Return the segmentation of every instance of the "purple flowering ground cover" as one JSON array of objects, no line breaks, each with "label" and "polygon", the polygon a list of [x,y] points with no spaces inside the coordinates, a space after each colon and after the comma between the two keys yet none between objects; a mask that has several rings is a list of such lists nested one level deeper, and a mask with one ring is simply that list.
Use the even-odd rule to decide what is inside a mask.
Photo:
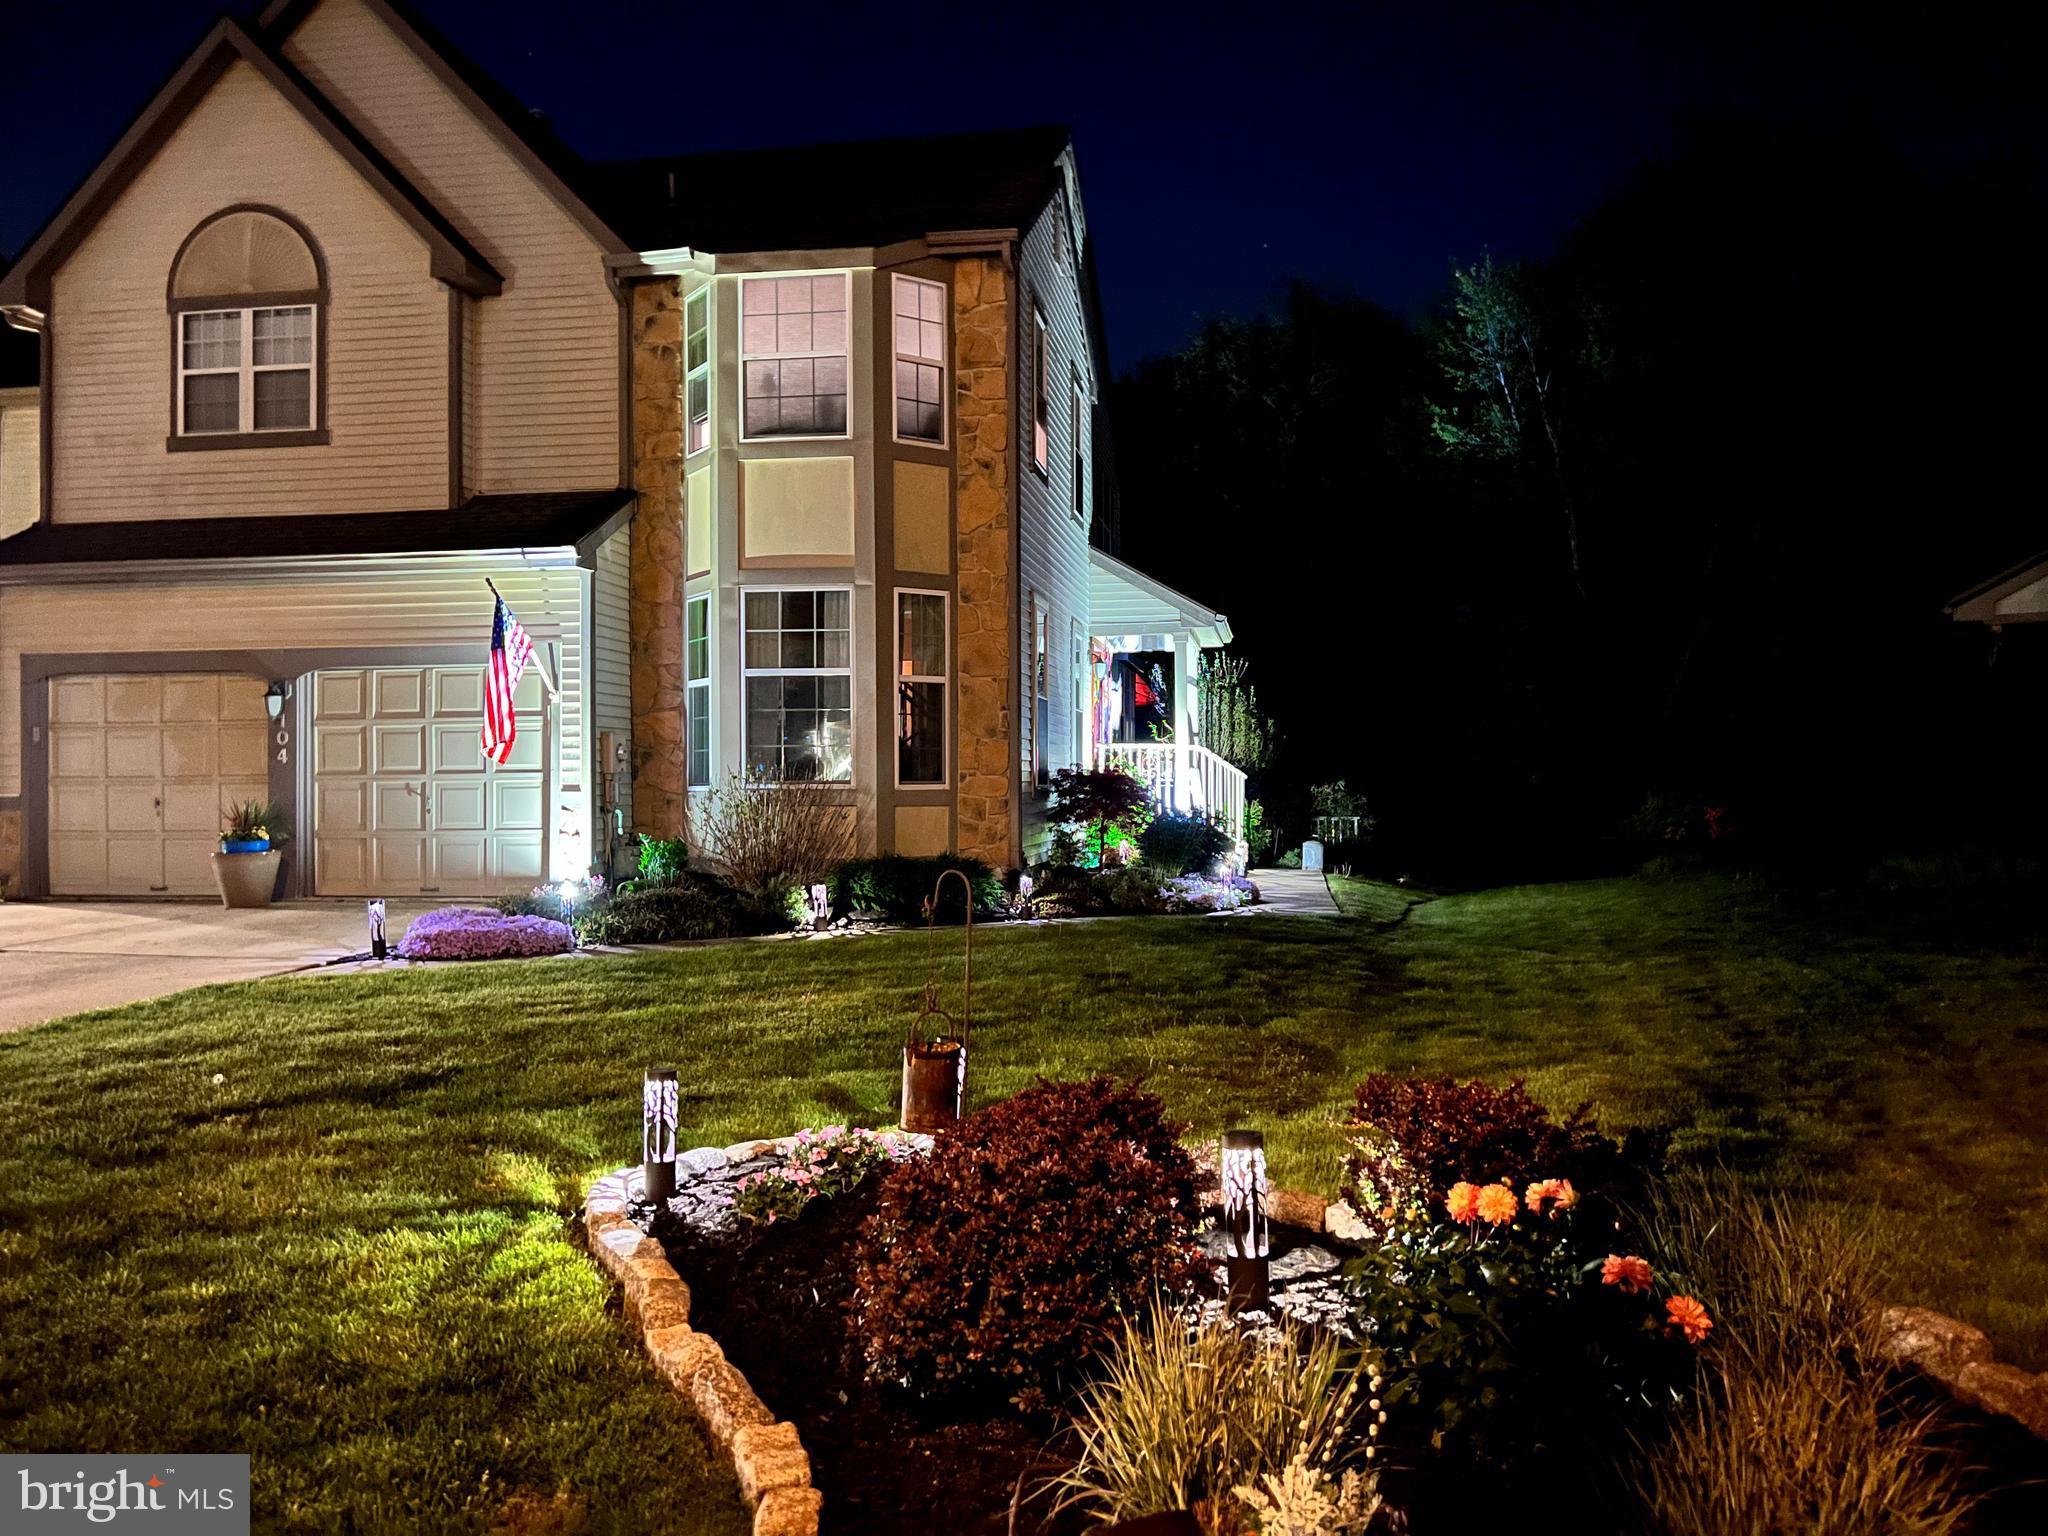
[{"label": "purple flowering ground cover", "polygon": [[475,908],[445,908],[421,915],[410,924],[395,952],[408,960],[475,960],[534,957],[566,953],[574,948],[574,935],[567,924],[535,916],[509,916]]}]

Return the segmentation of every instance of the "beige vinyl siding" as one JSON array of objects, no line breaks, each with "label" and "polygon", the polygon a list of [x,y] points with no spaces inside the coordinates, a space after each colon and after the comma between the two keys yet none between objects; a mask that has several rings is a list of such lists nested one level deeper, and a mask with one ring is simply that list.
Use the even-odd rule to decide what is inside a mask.
[{"label": "beige vinyl siding", "polygon": [[[54,276],[53,291],[53,519],[61,521],[432,508],[447,504],[446,289],[428,275],[426,247],[255,69],[239,61],[231,66]],[[181,241],[206,217],[236,202],[274,205],[303,222],[325,255],[331,292],[323,363],[331,443],[324,446],[170,453],[172,332],[165,298],[170,270]]]},{"label": "beige vinyl siding", "polygon": [[[410,570],[379,563],[342,572],[267,576],[191,574],[162,580],[0,587],[0,798],[21,791],[21,657],[25,654],[474,645],[479,667],[487,657],[491,609],[482,564],[416,562]],[[554,715],[559,771],[549,824],[564,829],[588,824],[580,804],[585,783],[581,576],[574,568],[521,567],[511,559],[487,567],[564,692]]]},{"label": "beige vinyl siding", "polygon": [[33,525],[40,515],[41,473],[41,426],[38,390],[31,388],[0,390],[0,539]]},{"label": "beige vinyl siding", "polygon": [[493,264],[505,280],[503,292],[479,304],[477,333],[466,363],[480,370],[474,489],[481,492],[606,487],[620,483],[620,318],[598,245],[446,86],[361,0],[328,0],[315,8],[285,43],[285,54]]},{"label": "beige vinyl siding", "polygon": [[[631,524],[626,524],[599,546],[596,554],[593,591],[591,679],[593,732],[615,731],[631,756],[632,701],[631,694],[630,556]],[[634,828],[630,772],[616,776],[620,801],[628,831]],[[592,844],[594,853],[603,847],[604,830],[599,819],[598,840]],[[611,773],[611,763],[593,763],[599,776]],[[593,784],[593,805],[600,805],[601,785]]]}]

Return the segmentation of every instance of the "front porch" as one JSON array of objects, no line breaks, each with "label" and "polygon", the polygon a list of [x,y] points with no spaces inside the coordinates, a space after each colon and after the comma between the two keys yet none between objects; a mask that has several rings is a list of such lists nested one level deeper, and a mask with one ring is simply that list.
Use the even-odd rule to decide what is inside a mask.
[{"label": "front porch", "polygon": [[1204,744],[1197,679],[1202,651],[1226,646],[1233,637],[1228,618],[1100,550],[1090,550],[1090,739],[1095,766],[1121,768],[1146,784],[1158,811],[1210,817],[1229,833],[1243,854],[1245,827],[1245,774]]}]

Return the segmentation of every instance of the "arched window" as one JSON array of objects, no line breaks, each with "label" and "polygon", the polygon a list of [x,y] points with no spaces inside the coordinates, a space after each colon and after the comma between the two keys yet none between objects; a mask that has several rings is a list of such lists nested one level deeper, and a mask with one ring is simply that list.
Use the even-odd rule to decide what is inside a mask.
[{"label": "arched window", "polygon": [[172,448],[296,445],[326,440],[320,372],[327,292],[324,266],[310,239],[296,223],[273,209],[240,206],[216,214],[187,237],[173,264],[168,291],[173,330]]}]

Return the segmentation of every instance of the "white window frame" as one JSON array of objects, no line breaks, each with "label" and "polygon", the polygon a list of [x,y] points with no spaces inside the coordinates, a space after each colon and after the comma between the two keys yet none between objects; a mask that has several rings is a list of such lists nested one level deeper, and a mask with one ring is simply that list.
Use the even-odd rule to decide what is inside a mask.
[{"label": "white window frame", "polygon": [[[177,437],[201,440],[236,436],[314,431],[320,429],[320,305],[316,302],[284,304],[265,304],[239,308],[228,307],[180,309],[174,313],[174,398]],[[253,315],[257,311],[306,310],[310,329],[309,362],[259,365],[254,362]],[[288,427],[258,428],[255,423],[255,375],[260,372],[298,372],[308,372],[308,422]],[[185,423],[187,378],[239,374],[238,425],[232,429],[188,431]],[[219,315],[238,315],[239,328],[238,364],[233,367],[186,367],[186,327],[190,320]]]},{"label": "white window frame", "polygon": [[1032,311],[1034,328],[1034,342],[1032,420],[1032,464],[1037,473],[1048,479],[1051,458],[1049,385],[1050,330],[1043,312],[1034,303]]},{"label": "white window frame", "polygon": [[[712,593],[703,593],[686,598],[684,643],[686,692],[686,728],[685,747],[686,789],[710,789],[716,769],[714,700],[711,687],[716,674],[715,648],[715,629],[712,620]],[[691,654],[691,615],[701,609],[704,617],[704,671],[702,677],[693,676]],[[693,733],[700,696],[703,704],[705,774],[701,782],[693,771],[697,742]]]},{"label": "white window frame", "polygon": [[[951,753],[952,697],[950,678],[952,635],[951,594],[942,589],[896,588],[893,614],[895,634],[895,664],[892,676],[892,732],[895,786],[901,789],[926,790],[948,790],[953,784]],[[899,702],[893,696],[893,690],[902,683],[938,684],[941,690],[940,732],[942,769],[939,779],[906,781],[902,776],[902,723]],[[930,596],[942,599],[943,619],[943,651],[947,671],[938,675],[906,672],[903,651],[902,598],[907,596]]]},{"label": "white window frame", "polygon": [[[890,372],[889,411],[894,442],[944,451],[950,441],[949,380],[950,324],[951,293],[945,283],[894,272],[891,276],[889,316],[892,366]],[[896,345],[897,285],[935,289],[941,296],[941,333],[940,356],[936,361],[917,355],[903,353]],[[939,388],[940,418],[938,437],[930,439],[901,433],[894,366],[901,363],[937,368],[940,376]]]},{"label": "white window frame", "polygon": [[1090,691],[1088,684],[1089,652],[1088,640],[1080,620],[1074,617],[1070,622],[1073,657],[1070,670],[1071,710],[1073,721],[1073,758],[1075,768],[1084,770],[1090,767],[1088,738],[1091,726]]},{"label": "white window frame", "polygon": [[[683,359],[685,370],[684,408],[685,424],[685,457],[709,450],[712,436],[714,355],[713,351],[711,286],[707,283],[685,297],[683,312]],[[693,330],[691,314],[693,308],[701,308],[705,357],[703,363],[692,369],[688,362],[689,343]],[[703,427],[703,443],[696,442],[696,429],[699,419],[690,414],[690,387],[700,378],[704,381],[705,414],[701,419]]]},{"label": "white window frame", "polygon": [[[740,276],[738,297],[739,351],[738,394],[740,441],[744,443],[779,443],[817,441],[847,441],[852,437],[855,403],[858,384],[852,364],[854,319],[850,269],[821,269],[816,270],[751,273]],[[746,364],[751,361],[829,358],[842,357],[847,366],[847,423],[844,431],[833,433],[818,432],[802,434],[778,433],[752,435],[747,428]],[[842,349],[781,352],[749,352],[746,347],[746,290],[749,283],[795,278],[837,277],[841,281],[847,322],[846,346]]]},{"label": "white window frame", "polygon": [[1073,374],[1070,407],[1070,435],[1071,512],[1077,520],[1085,523],[1087,516],[1087,500],[1084,482],[1085,456],[1083,450],[1084,437],[1092,403],[1077,371]]},{"label": "white window frame", "polygon": [[[853,586],[843,584],[780,583],[739,586],[739,644],[741,669],[740,732],[743,778],[749,786],[766,782],[752,778],[752,747],[746,685],[748,679],[768,677],[847,677],[849,685],[849,764],[847,778],[774,781],[836,789],[856,787],[860,780],[860,746],[857,726],[858,704],[852,689],[853,663],[859,626]],[[750,594],[787,593],[794,592],[821,594],[833,592],[845,593],[848,601],[848,665],[844,667],[792,667],[756,668],[747,665],[746,644],[747,633],[746,602]]]}]

